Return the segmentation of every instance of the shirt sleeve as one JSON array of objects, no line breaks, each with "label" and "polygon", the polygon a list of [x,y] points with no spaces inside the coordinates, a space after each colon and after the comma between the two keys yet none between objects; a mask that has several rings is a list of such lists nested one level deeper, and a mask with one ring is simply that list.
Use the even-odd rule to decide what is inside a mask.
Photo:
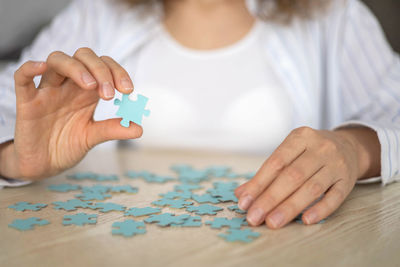
[{"label": "shirt sleeve", "polygon": [[399,56],[391,49],[377,20],[367,7],[358,0],[348,0],[342,16],[337,47],[338,65],[337,63],[339,81],[338,86],[340,90],[344,122],[335,128],[359,125],[368,127],[376,131],[381,147],[381,180],[384,185],[396,181],[400,181],[400,63]]}]

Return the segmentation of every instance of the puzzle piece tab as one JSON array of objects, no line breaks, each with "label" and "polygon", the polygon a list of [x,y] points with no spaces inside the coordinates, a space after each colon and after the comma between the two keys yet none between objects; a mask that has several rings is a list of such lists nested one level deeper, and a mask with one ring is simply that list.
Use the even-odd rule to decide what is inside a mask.
[{"label": "puzzle piece tab", "polygon": [[27,210],[34,211],[38,211],[42,209],[43,208],[47,207],[47,204],[43,204],[39,203],[35,204],[32,204],[28,202],[19,202],[15,204],[8,207],[18,211],[23,211]]},{"label": "puzzle piece tab", "polygon": [[22,219],[17,219],[15,220],[10,224],[8,226],[16,229],[22,231],[31,230],[33,229],[35,225],[40,225],[40,226],[49,224],[50,223],[48,220],[42,219],[35,217],[30,217],[32,218]]},{"label": "puzzle piece tab", "polygon": [[122,222],[114,222],[111,226],[115,229],[112,229],[112,234],[115,235],[122,235],[126,237],[131,237],[138,234],[142,234],[146,233],[145,224],[144,222],[139,221],[135,221],[131,219],[129,219]]},{"label": "puzzle piece tab", "polygon": [[205,224],[212,226],[210,227],[216,229],[220,229],[223,227],[228,227],[232,229],[239,229],[243,226],[247,226],[248,224],[245,218],[238,218],[236,217],[231,219],[220,217],[216,218],[215,217],[213,221],[206,221]]},{"label": "puzzle piece tab", "polygon": [[137,100],[135,101],[130,100],[128,94],[122,94],[122,101],[118,99],[114,99],[114,105],[120,106],[116,114],[117,116],[122,117],[120,124],[124,127],[129,127],[131,121],[139,125],[143,124],[142,123],[142,116],[150,116],[150,110],[144,109],[148,101],[148,98],[142,95],[138,94],[137,96]]},{"label": "puzzle piece tab", "polygon": [[192,199],[199,203],[211,203],[216,204],[220,202],[218,198],[213,196],[210,194],[208,193],[206,193],[202,195],[192,194]]},{"label": "puzzle piece tab", "polygon": [[184,227],[198,227],[202,226],[202,224],[201,220],[202,220],[200,216],[190,216],[185,220],[183,224],[171,224],[171,226]]},{"label": "puzzle piece tab", "polygon": [[253,230],[247,229],[242,229],[244,230],[236,229],[230,229],[224,234],[219,234],[219,236],[223,238],[227,241],[229,242],[233,242],[237,241],[244,242],[248,243],[253,241],[253,239],[258,238],[260,235],[260,233],[256,232],[251,231]]},{"label": "puzzle piece tab", "polygon": [[67,211],[74,211],[78,208],[90,208],[92,207],[90,202],[83,201],[78,199],[72,199],[64,202],[60,202],[60,201],[51,203],[54,205],[54,209],[63,209]]},{"label": "puzzle piece tab", "polygon": [[193,203],[194,202],[184,200],[182,199],[171,199],[163,198],[156,201],[152,202],[152,204],[164,207],[164,206],[168,206],[172,208],[176,208],[179,209],[184,208],[189,205],[192,205]]},{"label": "puzzle piece tab", "polygon": [[237,206],[239,205],[232,205],[234,206],[229,206],[228,209],[235,212],[239,214],[245,214],[248,212],[243,210],[242,210]]},{"label": "puzzle piece tab", "polygon": [[85,201],[94,200],[103,200],[107,198],[110,198],[111,196],[112,195],[108,194],[96,192],[94,192],[86,191],[81,194],[76,195],[74,196],[80,199]]},{"label": "puzzle piece tab", "polygon": [[220,211],[224,209],[219,207],[207,204],[201,204],[203,205],[195,206],[190,206],[185,209],[190,212],[195,212],[195,214],[200,215],[216,215],[218,211]]},{"label": "puzzle piece tab", "polygon": [[95,203],[92,207],[92,209],[99,209],[101,213],[102,212],[104,213],[112,211],[123,211],[127,208],[124,206],[119,204],[111,203],[107,202],[109,203]]},{"label": "puzzle piece tab", "polygon": [[77,213],[78,214],[70,215],[64,215],[62,224],[65,225],[75,225],[82,226],[88,224],[96,224],[97,222],[97,215],[95,214]]},{"label": "puzzle piece tab", "polygon": [[164,213],[162,214],[156,215],[152,215],[148,218],[144,220],[147,223],[153,223],[157,222],[158,225],[163,227],[168,226],[172,224],[182,224],[191,216],[187,214],[176,216],[174,214],[168,213]]}]

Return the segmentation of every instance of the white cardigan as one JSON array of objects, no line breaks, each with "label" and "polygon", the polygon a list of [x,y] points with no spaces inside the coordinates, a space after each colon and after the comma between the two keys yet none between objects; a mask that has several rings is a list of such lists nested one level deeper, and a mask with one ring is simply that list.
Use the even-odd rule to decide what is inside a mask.
[{"label": "white cardigan", "polygon": [[[296,127],[305,125],[318,129],[328,129],[351,125],[366,125],[377,132],[381,146],[381,181],[386,184],[400,179],[400,63],[398,55],[390,48],[377,21],[371,12],[358,0],[334,0],[329,10],[318,18],[307,20],[296,19],[290,25],[268,24],[272,33],[265,38],[265,52],[262,56],[272,64],[293,99]],[[76,0],[54,19],[51,25],[41,32],[31,46],[25,49],[19,62],[10,65],[0,75],[0,143],[13,140],[16,114],[13,72],[26,60],[45,60],[52,51],[59,50],[72,55],[77,48],[84,46],[90,47],[99,55],[109,55],[124,66],[129,59],[130,64],[136,60],[135,54],[151,38],[158,32],[161,17],[160,6],[153,13],[145,14],[142,8],[133,8],[127,5],[110,0]],[[132,74],[135,69],[128,69]]]}]

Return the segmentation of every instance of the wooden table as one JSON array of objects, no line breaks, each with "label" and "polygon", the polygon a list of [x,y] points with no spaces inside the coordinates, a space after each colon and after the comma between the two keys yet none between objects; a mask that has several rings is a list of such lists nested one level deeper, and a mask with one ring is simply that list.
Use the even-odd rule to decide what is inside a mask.
[{"label": "wooden table", "polygon": [[[265,158],[260,156],[223,154],[200,152],[188,152],[114,149],[116,150],[94,150],[74,169],[56,177],[21,188],[5,189],[0,192],[0,266],[158,266],[319,266],[400,266],[400,183],[382,187],[378,184],[357,185],[344,204],[324,224],[309,226],[293,223],[280,230],[270,230],[263,226],[253,229],[261,233],[261,237],[249,244],[237,243],[229,243],[218,237],[218,233],[226,231],[213,229],[205,225],[200,228],[182,228],[170,227],[164,228],[151,224],[146,224],[147,233],[129,238],[111,235],[111,226],[113,222],[126,219],[121,212],[100,213],[96,211],[80,209],[76,212],[69,212],[53,209],[52,202],[70,200],[76,192],[60,193],[48,191],[47,185],[68,182],[90,185],[94,182],[66,180],[66,174],[78,171],[95,171],[101,173],[120,174],[121,180],[111,184],[130,184],[139,188],[139,194],[115,194],[110,201],[132,207],[144,207],[157,198],[159,193],[172,190],[176,182],[171,182],[164,184],[149,184],[139,180],[131,180],[122,175],[127,170],[148,170],[160,174],[174,174],[168,169],[172,163],[188,163],[196,167],[225,164],[233,167],[234,171],[245,172],[257,169]],[[97,225],[75,226],[62,226],[63,215],[83,212],[99,214]],[[34,230],[21,232],[6,226],[15,219],[31,217],[31,215],[49,220],[51,224],[38,227]],[[6,207],[20,201],[50,204],[39,212],[19,212]],[[234,217],[234,213],[225,209],[216,216]],[[170,211],[179,214],[185,211],[163,208],[164,213]],[[203,216],[204,222],[212,216]],[[212,185],[207,182],[205,186]]]}]

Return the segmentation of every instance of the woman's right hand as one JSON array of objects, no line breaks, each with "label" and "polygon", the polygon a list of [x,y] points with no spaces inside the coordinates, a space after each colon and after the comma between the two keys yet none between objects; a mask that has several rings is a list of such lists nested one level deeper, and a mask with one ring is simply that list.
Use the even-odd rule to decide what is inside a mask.
[{"label": "woman's right hand", "polygon": [[[37,62],[29,61],[23,64],[15,73],[16,106],[17,112],[14,142],[0,146],[0,174],[6,177],[35,180],[54,175],[77,164],[91,148],[100,143],[109,140],[139,138],[142,134],[142,128],[134,123],[128,128],[120,127],[120,119],[112,119],[95,122],[93,116],[97,104],[100,98],[110,100],[115,96],[114,88],[124,94],[133,92],[133,84],[127,72],[116,62],[111,58],[106,56],[98,57],[90,48],[79,48],[72,57],[58,51],[50,54],[46,62]],[[36,88],[32,78],[38,75],[42,75],[40,85]]]}]

